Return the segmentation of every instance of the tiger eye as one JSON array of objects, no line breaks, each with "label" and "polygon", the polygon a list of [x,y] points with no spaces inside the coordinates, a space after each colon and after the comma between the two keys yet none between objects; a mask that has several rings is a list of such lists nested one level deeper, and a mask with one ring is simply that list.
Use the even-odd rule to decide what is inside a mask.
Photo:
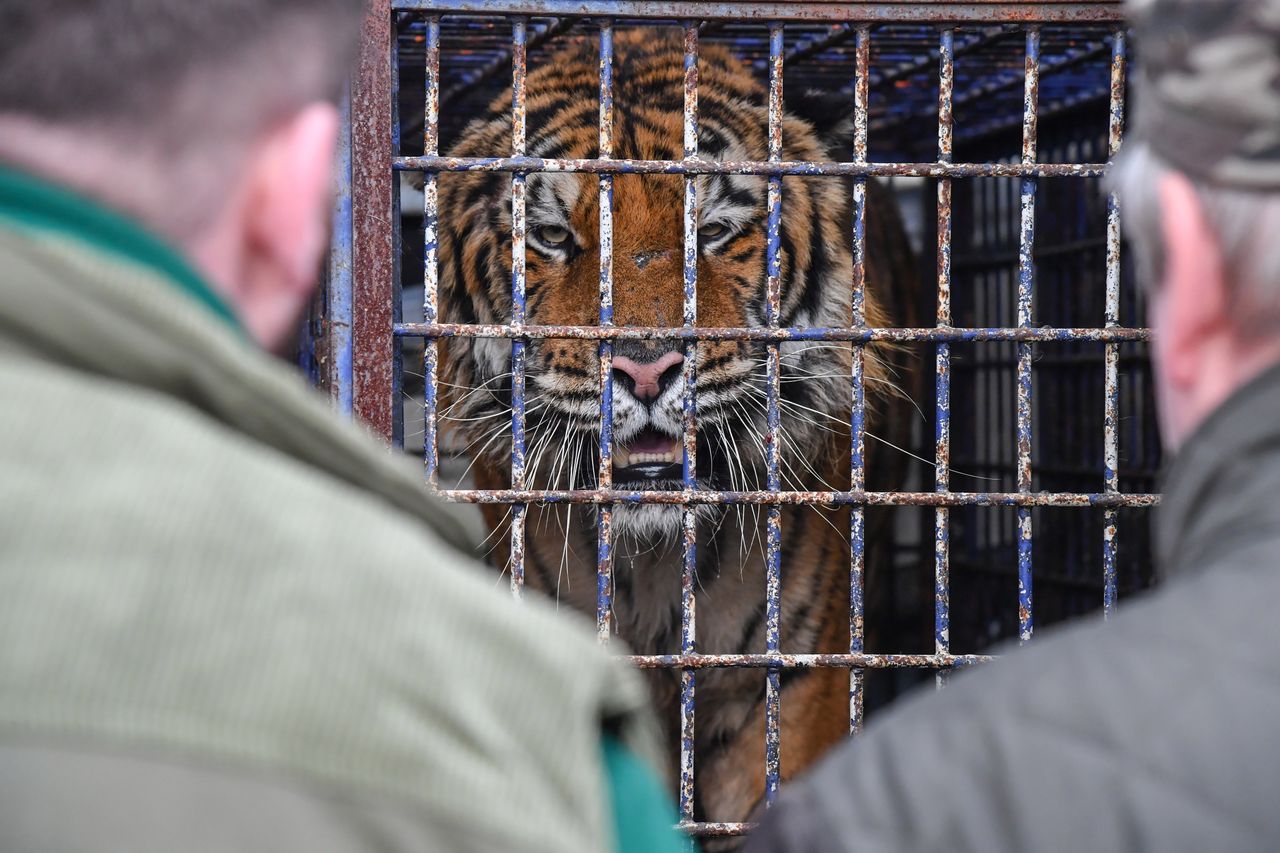
[{"label": "tiger eye", "polygon": [[568,241],[571,233],[565,228],[554,226],[542,226],[537,229],[537,235],[540,240],[548,245],[557,246],[562,245]]},{"label": "tiger eye", "polygon": [[721,223],[709,223],[702,225],[697,234],[704,239],[712,239],[717,238],[725,234],[727,230],[726,226]]}]

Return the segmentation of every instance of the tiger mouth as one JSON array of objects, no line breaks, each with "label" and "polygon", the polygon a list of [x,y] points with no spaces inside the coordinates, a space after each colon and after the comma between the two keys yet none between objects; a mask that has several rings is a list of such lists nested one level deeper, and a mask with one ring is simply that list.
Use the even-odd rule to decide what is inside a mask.
[{"label": "tiger mouth", "polygon": [[675,438],[647,427],[627,444],[615,446],[613,453],[613,472],[615,480],[622,482],[642,480],[652,481],[656,480],[677,479],[681,477],[684,453]]}]

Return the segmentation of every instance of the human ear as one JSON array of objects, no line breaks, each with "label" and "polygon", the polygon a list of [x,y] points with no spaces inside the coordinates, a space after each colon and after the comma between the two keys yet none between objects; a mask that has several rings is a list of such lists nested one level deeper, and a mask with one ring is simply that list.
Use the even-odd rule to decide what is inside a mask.
[{"label": "human ear", "polygon": [[1229,328],[1227,282],[1218,239],[1206,221],[1202,204],[1191,182],[1177,172],[1164,175],[1158,188],[1161,211],[1161,228],[1165,254],[1164,279],[1159,285],[1159,348],[1165,374],[1169,382],[1184,388],[1194,385],[1205,362],[1204,354]]},{"label": "human ear", "polygon": [[250,158],[244,231],[249,257],[246,264],[249,280],[243,283],[248,304],[246,320],[255,337],[264,345],[274,349],[293,334],[293,325],[317,286],[321,259],[330,237],[331,181],[340,119],[337,109],[329,103],[314,103],[273,127],[260,141]]}]

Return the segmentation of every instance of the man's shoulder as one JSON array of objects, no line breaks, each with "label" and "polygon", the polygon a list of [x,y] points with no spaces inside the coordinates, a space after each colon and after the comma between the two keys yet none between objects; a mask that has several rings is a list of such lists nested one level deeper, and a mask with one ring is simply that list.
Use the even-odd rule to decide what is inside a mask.
[{"label": "man's shoulder", "polygon": [[[1280,838],[1270,792],[1280,785],[1280,768],[1267,748],[1280,714],[1280,667],[1271,651],[1273,630],[1263,614],[1280,593],[1280,577],[1269,567],[1249,566],[1236,555],[1197,577],[1185,579],[1123,605],[1111,620],[1096,618],[1042,633],[1026,647],[997,649],[997,660],[954,675],[940,695],[918,694],[871,724],[863,737],[819,768],[791,809],[817,809],[828,827],[842,827],[849,840],[862,838],[868,850],[944,849],[997,851],[1032,847],[1036,838],[1073,838],[1075,849],[1129,850],[1140,836],[1145,849],[1252,849],[1261,831]],[[840,792],[838,800],[820,791]]]}]

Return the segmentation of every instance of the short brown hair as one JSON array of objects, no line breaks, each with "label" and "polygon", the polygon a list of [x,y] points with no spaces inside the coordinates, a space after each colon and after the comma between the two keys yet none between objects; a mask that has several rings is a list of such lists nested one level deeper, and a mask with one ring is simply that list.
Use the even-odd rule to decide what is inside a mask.
[{"label": "short brown hair", "polygon": [[[167,232],[187,232],[217,205],[217,196],[242,154],[265,128],[311,102],[337,99],[354,57],[365,0],[0,0],[0,158],[58,175],[123,207]],[[57,140],[59,156],[97,157],[96,175],[49,157],[50,141]]]}]

